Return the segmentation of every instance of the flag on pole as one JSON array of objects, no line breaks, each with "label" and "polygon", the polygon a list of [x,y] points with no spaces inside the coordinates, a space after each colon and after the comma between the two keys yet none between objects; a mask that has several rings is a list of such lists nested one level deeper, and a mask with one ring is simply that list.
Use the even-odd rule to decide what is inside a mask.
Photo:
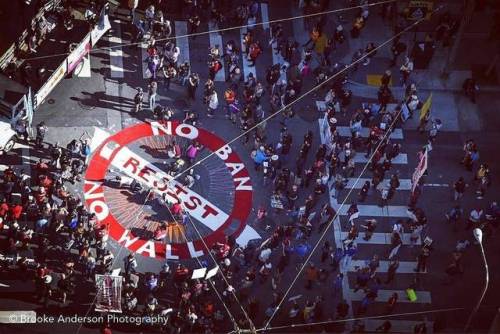
[{"label": "flag on pole", "polygon": [[432,93],[431,93],[423,105],[421,109],[420,116],[420,120],[424,119],[425,118],[427,113],[430,112],[430,108],[432,103]]}]

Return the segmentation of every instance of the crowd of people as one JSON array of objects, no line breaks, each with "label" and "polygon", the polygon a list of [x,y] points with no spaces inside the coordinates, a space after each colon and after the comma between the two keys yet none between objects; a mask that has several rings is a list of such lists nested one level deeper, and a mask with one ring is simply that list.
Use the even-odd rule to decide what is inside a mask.
[{"label": "crowd of people", "polygon": [[[241,57],[247,57],[251,66],[258,62],[263,47],[253,31],[259,27],[250,26],[243,38],[244,48],[240,50],[238,40],[209,49],[206,75],[192,72],[189,63],[177,63],[182,52],[173,40],[161,41],[172,34],[171,24],[161,2],[148,6],[143,18],[137,11],[139,0],[132,0],[128,2],[132,22],[137,29],[134,42],[147,41],[147,66],[150,73],[147,107],[157,119],[168,120],[177,117],[173,109],[157,103],[158,86],[162,85],[168,90],[172,80],[185,87],[188,98],[195,101],[202,76],[206,76],[202,97],[208,119],[222,111],[227,119],[242,131],[242,141],[248,148],[261,186],[271,192],[269,203],[260,203],[254,223],[270,236],[260,243],[251,242],[244,248],[231,238],[211,246],[211,252],[225,278],[212,280],[190,279],[192,268],[180,263],[166,262],[158,273],[138,273],[138,258],[132,253],[123,259],[123,281],[122,309],[125,314],[149,316],[159,314],[169,319],[162,329],[172,333],[215,332],[232,328],[223,308],[224,304],[237,314],[235,321],[240,328],[249,328],[273,317],[282,303],[284,275],[295,276],[300,269],[305,288],[313,294],[291,301],[287,313],[289,323],[311,324],[317,321],[344,319],[349,315],[351,305],[341,297],[342,285],[357,253],[357,238],[369,241],[377,229],[377,219],[360,219],[357,204],[375,195],[381,208],[388,206],[400,187],[399,176],[392,163],[402,151],[401,144],[391,139],[390,132],[412,117],[420,116],[423,105],[418,96],[417,86],[411,82],[412,60],[407,56],[399,64],[406,96],[396,100],[391,91],[392,74],[389,68],[382,77],[376,103],[364,104],[361,109],[351,105],[352,93],[346,86],[346,75],[330,79],[341,67],[333,61],[333,51],[348,38],[359,38],[371,13],[366,5],[356,15],[349,36],[344,34],[344,25],[339,23],[330,37],[326,33],[324,16],[313,22],[309,41],[300,46],[281,24],[273,24],[269,46],[275,42],[284,62],[267,67],[264,83],[252,76],[243,77]],[[79,183],[90,153],[88,141],[82,137],[64,147],[43,143],[48,128],[41,122],[31,143],[37,149],[51,153],[51,159],[41,159],[32,169],[31,175],[9,168],[3,172],[1,187],[0,222],[6,241],[2,250],[2,270],[17,270],[23,279],[34,279],[35,298],[46,307],[52,302],[65,306],[74,298],[82,281],[94,282],[96,273],[110,273],[117,265],[113,253],[108,248],[108,227],[99,223],[95,214],[88,212],[78,194],[67,190],[66,183]],[[382,286],[393,284],[399,265],[398,253],[403,245],[403,233],[410,233],[410,244],[404,247],[416,247],[416,274],[426,272],[434,241],[425,233],[428,223],[425,210],[417,204],[425,185],[422,177],[408,201],[408,218],[393,222],[391,242],[384,254],[374,254],[366,265],[355,269],[355,290],[365,290],[365,296],[353,314],[361,317],[378,297],[377,293]],[[259,6],[257,1],[246,1],[229,11],[221,2],[208,1],[185,1],[190,34],[196,33],[202,20],[211,20],[216,28],[255,23]],[[489,167],[479,157],[479,149],[472,139],[464,143],[464,173],[470,173],[454,183],[453,207],[445,216],[456,230],[463,215],[462,200],[469,186],[476,187],[477,198],[482,199],[491,183]],[[325,101],[322,130],[326,141],[313,150],[316,132],[310,128],[301,135],[290,131],[291,120],[297,111],[293,103],[304,90],[304,82],[312,82]],[[354,157],[364,155],[368,162],[372,178],[364,184],[349,205],[347,221],[334,221],[338,214],[328,199],[329,192],[338,200],[347,187],[348,179],[356,175]],[[500,207],[494,202],[486,208],[476,208],[471,211],[464,228],[480,227],[489,238],[498,226]],[[322,234],[332,223],[341,224],[348,234],[339,245],[325,239],[318,261],[303,263],[311,251],[313,240]],[[202,147],[196,142],[183,147],[173,143],[167,153],[177,163],[175,172],[188,168],[195,162]],[[419,154],[430,153],[443,124],[428,111],[421,119],[419,130],[428,133]],[[452,262],[445,270],[448,284],[464,271],[461,258],[470,241],[460,238],[452,254]],[[356,51],[346,74],[355,71],[359,63],[368,67],[377,47],[371,42],[365,49]],[[278,141],[272,140],[267,128],[266,115],[282,111]],[[219,99],[214,80],[220,70],[228,73],[223,96]],[[398,56],[406,51],[397,37],[393,42],[391,68],[398,63]],[[144,92],[140,87],[134,98],[134,112],[142,111],[145,103]],[[194,125],[199,122],[200,114],[190,111],[178,120]],[[351,136],[341,136],[337,128],[340,118],[350,123]],[[267,300],[259,300],[253,293],[265,284],[272,292]],[[327,8],[329,1],[307,1],[306,10]],[[387,314],[394,311],[399,295],[393,294],[386,303]],[[378,273],[380,260],[389,260],[388,273]],[[325,299],[335,298],[335,313],[327,309]],[[388,333],[392,325],[388,319],[377,330]],[[332,294],[327,296],[315,291],[318,286],[328,287]],[[363,332],[363,321],[354,323],[353,332]],[[362,126],[370,129],[368,138],[361,137]],[[425,333],[425,324],[418,324],[414,332]],[[384,5],[381,15],[389,15],[393,10]],[[408,299],[413,297],[415,286],[408,286]],[[169,209],[180,215],[183,209],[178,205]],[[191,171],[187,183],[195,182]],[[288,80],[279,79],[284,71]]]}]

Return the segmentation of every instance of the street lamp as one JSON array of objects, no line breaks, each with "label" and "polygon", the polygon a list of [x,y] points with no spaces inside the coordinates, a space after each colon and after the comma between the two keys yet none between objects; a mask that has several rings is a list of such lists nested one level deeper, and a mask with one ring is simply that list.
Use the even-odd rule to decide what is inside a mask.
[{"label": "street lamp", "polygon": [[479,244],[484,264],[485,268],[485,282],[481,296],[472,312],[469,317],[465,326],[464,331],[465,332],[467,332],[471,324],[472,320],[474,316],[477,312],[484,297],[488,288],[489,280],[489,270],[483,246],[482,241],[483,234],[481,229],[477,228],[473,229],[473,234],[476,240]]}]

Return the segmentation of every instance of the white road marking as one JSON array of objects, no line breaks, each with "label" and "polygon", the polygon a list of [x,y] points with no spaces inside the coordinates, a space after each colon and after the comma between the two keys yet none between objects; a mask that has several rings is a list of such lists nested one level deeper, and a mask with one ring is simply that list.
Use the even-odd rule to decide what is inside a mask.
[{"label": "white road marking", "polygon": [[123,52],[121,46],[116,45],[122,45],[120,20],[116,19],[113,23],[117,23],[113,26],[113,30],[116,35],[108,38],[109,43],[114,47],[110,49],[109,48],[111,78],[124,78],[123,57]]},{"label": "white road marking", "polygon": [[[414,261],[400,261],[399,266],[396,271],[397,274],[415,274],[414,270],[418,264]],[[357,270],[354,268],[358,267],[360,268],[367,267],[370,261],[371,260],[351,260],[348,270],[352,272]],[[388,272],[390,261],[382,261],[379,262],[379,266],[375,272],[384,273]]]},{"label": "white road marking", "polygon": [[[216,47],[217,45],[220,50],[223,50],[224,46],[223,44],[222,37],[219,33],[215,32],[211,32],[209,33],[210,45],[212,47]],[[225,68],[223,68],[217,72],[215,76],[215,81],[221,82],[225,82],[226,78],[226,73]],[[216,26],[214,25],[212,21],[209,21],[209,31],[211,31],[216,30]]]},{"label": "white road marking", "polygon": [[[414,327],[424,321],[404,320],[396,320],[392,318],[387,319],[364,319],[363,323],[365,326],[365,331],[368,333],[376,332],[376,329],[380,326],[387,320],[389,320],[391,324],[390,333],[414,333]],[[432,333],[433,322],[427,321],[426,320],[427,330],[428,333]]]},{"label": "white road marking", "polygon": [[247,32],[247,28],[245,27],[240,29],[240,39],[241,47],[242,53],[241,51],[243,62],[243,72],[245,80],[245,82],[247,78],[250,73],[253,73],[254,78],[257,79],[256,72],[256,67],[254,66],[249,66],[250,62],[248,61],[247,56],[243,50],[245,50],[245,44],[243,43],[243,39],[245,35]]},{"label": "white road marking", "polygon": [[[356,244],[382,245],[391,245],[391,233],[373,233],[372,237],[368,241],[363,239],[363,235],[358,236],[358,237],[355,241]],[[411,245],[410,239],[411,235],[410,233],[403,233],[401,237],[403,245]],[[347,239],[348,232],[341,232],[341,241]],[[415,243],[415,245],[421,245],[421,237]],[[335,235],[340,234],[336,232]]]},{"label": "white road marking", "polygon": [[268,4],[266,3],[261,3],[260,5],[262,22],[263,24],[262,26],[264,30],[269,30],[270,28],[268,21],[269,23],[269,17]]},{"label": "white road marking", "polygon": [[[424,303],[431,304],[431,296],[430,292],[426,291],[415,291],[418,299],[414,302],[412,302],[407,298],[406,291],[402,290],[378,290],[378,296],[376,301],[381,302],[385,302],[391,297],[393,293],[398,293],[398,303]],[[354,292],[351,288],[347,293],[352,301],[361,301],[365,296],[365,294],[362,289],[361,289],[356,292]]]},{"label": "white road marking", "polygon": [[[189,42],[188,37],[176,37],[176,46],[178,46],[180,50],[180,54],[178,58],[178,64],[181,64],[187,61],[189,64],[190,62]],[[185,21],[175,21],[175,32],[176,36],[183,36],[187,35],[187,22]]]},{"label": "white road marking", "polygon": [[[348,190],[352,187],[355,189],[361,189],[366,181],[372,182],[370,178],[360,178],[358,182],[355,184],[357,178],[347,178],[348,181],[346,187]],[[400,185],[397,190],[411,191],[411,179],[399,179]],[[426,187],[451,187],[447,184],[427,183],[423,185]],[[386,179],[378,185],[377,189],[383,189],[384,187],[389,188],[390,179]]]},{"label": "white road marking", "polygon": [[[408,218],[408,207],[406,206],[389,205],[384,207],[383,208],[377,205],[363,205],[359,204],[357,205],[360,216],[379,217],[403,217]],[[339,212],[340,215],[346,215],[350,205],[344,205]]]},{"label": "white road marking", "polygon": [[140,45],[141,51],[141,59],[142,69],[143,79],[149,79],[152,75],[149,71],[147,63],[148,54],[147,51],[148,44],[146,42],[142,42]]},{"label": "white road marking", "polygon": [[[186,204],[184,206],[191,216],[213,231],[220,227],[228,218],[228,214],[206,199],[190,189],[181,185],[181,184],[155,166],[126,147],[115,149],[118,151],[111,162],[113,167],[128,177],[132,178],[161,196],[165,195],[167,201],[174,202],[176,196]],[[94,149],[110,136],[108,132],[95,128],[94,134],[91,143],[91,149]],[[96,154],[102,154],[112,152],[108,146],[103,146]],[[135,168],[133,164],[127,164],[128,159],[134,159],[139,162]],[[165,184],[165,180],[170,180],[168,188]],[[179,187],[184,191],[176,191]],[[213,212],[207,215],[207,211]],[[193,209],[188,208],[193,205]]]},{"label": "white road marking", "polygon": [[[408,158],[406,153],[401,153],[393,159],[391,160],[392,164],[408,164]],[[361,163],[366,164],[370,158],[366,158],[364,152],[358,152],[353,158],[355,163]]]}]

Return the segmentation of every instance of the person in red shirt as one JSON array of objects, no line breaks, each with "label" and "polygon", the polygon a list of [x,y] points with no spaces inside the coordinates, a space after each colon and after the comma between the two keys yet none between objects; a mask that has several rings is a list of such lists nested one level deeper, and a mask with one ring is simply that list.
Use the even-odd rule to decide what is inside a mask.
[{"label": "person in red shirt", "polygon": [[1,218],[5,219],[7,216],[8,210],[9,212],[9,207],[7,203],[6,202],[5,198],[4,198],[0,200],[0,218]]},{"label": "person in red shirt", "polygon": [[260,54],[262,53],[262,50],[259,42],[257,41],[250,45],[248,59],[251,63],[251,64],[247,65],[252,67],[255,66],[255,62]]},{"label": "person in red shirt", "polygon": [[19,204],[12,204],[9,209],[9,212],[10,218],[13,222],[17,222],[21,217],[23,211],[23,207]]}]

